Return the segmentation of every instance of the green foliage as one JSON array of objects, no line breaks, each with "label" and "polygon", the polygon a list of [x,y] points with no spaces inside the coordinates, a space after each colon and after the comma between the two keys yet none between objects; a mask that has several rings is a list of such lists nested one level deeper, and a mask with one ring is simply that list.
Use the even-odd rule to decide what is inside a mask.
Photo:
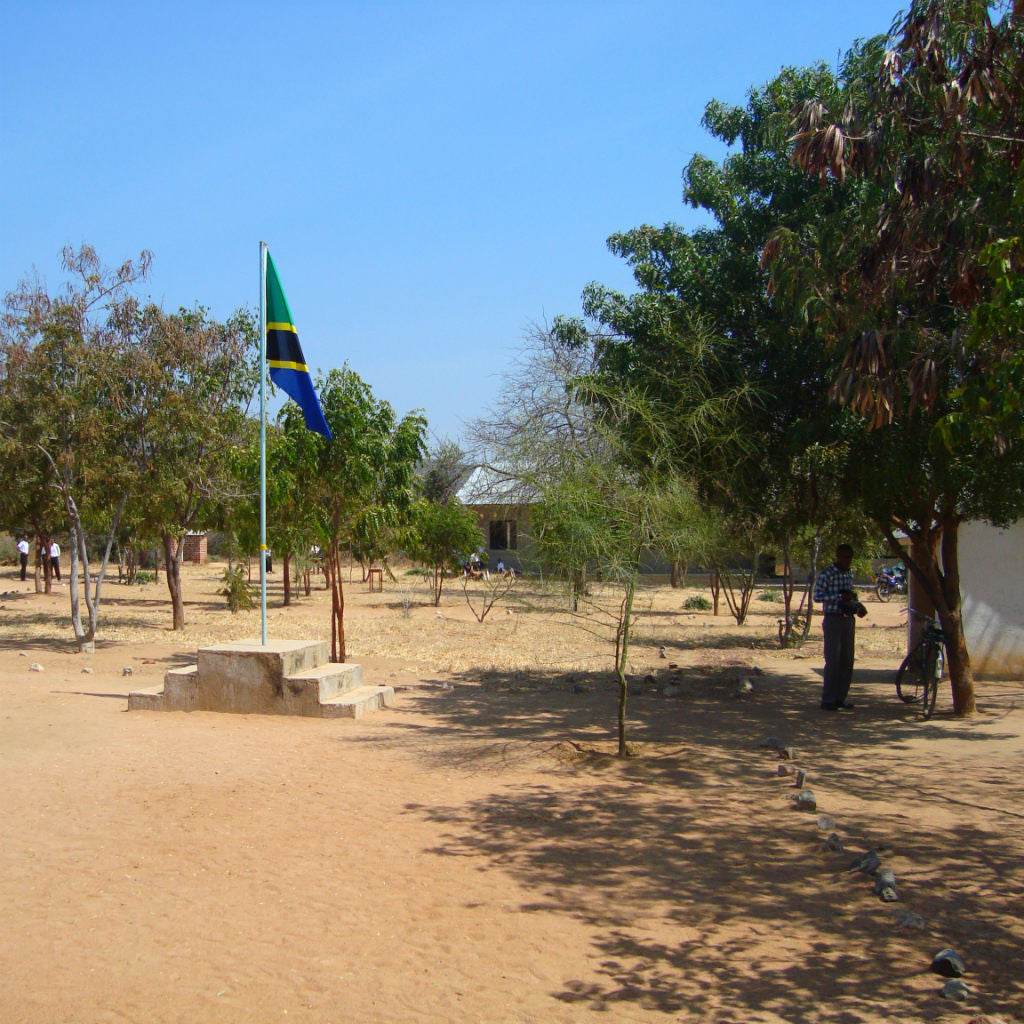
[{"label": "green foliage", "polygon": [[766,590],[760,592],[756,595],[758,600],[770,603],[780,603],[783,599],[781,594],[777,591]]},{"label": "green foliage", "polygon": [[327,563],[332,589],[332,659],[345,660],[344,618],[340,560],[345,550],[368,564],[386,564],[386,555],[404,541],[415,499],[415,470],[425,455],[426,420],[417,412],[398,418],[390,404],[375,398],[370,387],[348,366],[331,371],[317,381],[321,406],[334,438],[330,441],[306,429],[303,416],[295,402],[286,403],[280,416],[283,459],[292,482],[287,495],[294,521],[314,531]]},{"label": "green foliage", "polygon": [[239,564],[232,568],[225,568],[221,578],[221,585],[217,592],[226,598],[229,609],[232,613],[252,609],[255,605],[255,600],[251,586],[248,582],[245,567]]},{"label": "green foliage", "polygon": [[156,579],[155,573],[147,571],[141,570],[136,572],[132,582],[139,585],[154,583]]},{"label": "green foliage", "polygon": [[440,601],[444,570],[459,571],[467,555],[481,548],[484,539],[478,526],[475,513],[452,498],[444,502],[418,501],[411,511],[407,550],[412,557],[430,567],[432,571],[435,605]]},{"label": "green foliage", "polygon": [[711,601],[701,595],[690,595],[683,603],[684,610],[705,611],[709,611],[713,607]]}]

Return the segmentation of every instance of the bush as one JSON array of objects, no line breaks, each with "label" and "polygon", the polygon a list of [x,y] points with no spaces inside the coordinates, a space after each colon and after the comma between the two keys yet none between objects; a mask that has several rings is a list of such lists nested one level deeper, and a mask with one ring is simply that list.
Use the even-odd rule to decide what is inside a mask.
[{"label": "bush", "polygon": [[226,568],[222,576],[222,585],[218,592],[226,598],[229,609],[232,613],[253,608],[255,604],[253,594],[247,579],[247,574],[244,566],[238,565],[232,570]]},{"label": "bush", "polygon": [[145,584],[155,582],[156,576],[154,572],[144,571],[137,571],[133,581],[136,584]]},{"label": "bush", "polygon": [[758,600],[773,603],[777,603],[781,602],[782,598],[781,594],[776,591],[766,591],[768,590],[760,592],[757,596]]},{"label": "bush", "polygon": [[683,606],[684,610],[688,610],[707,611],[712,609],[712,603],[705,597],[701,595],[694,595],[685,599]]}]

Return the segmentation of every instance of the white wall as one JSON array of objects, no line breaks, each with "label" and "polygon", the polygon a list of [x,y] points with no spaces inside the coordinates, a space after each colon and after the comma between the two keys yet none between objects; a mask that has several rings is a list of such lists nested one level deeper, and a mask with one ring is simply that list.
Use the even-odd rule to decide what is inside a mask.
[{"label": "white wall", "polygon": [[959,556],[965,632],[973,670],[977,677],[1024,679],[1024,520],[1005,530],[975,522],[962,524],[959,533]]}]

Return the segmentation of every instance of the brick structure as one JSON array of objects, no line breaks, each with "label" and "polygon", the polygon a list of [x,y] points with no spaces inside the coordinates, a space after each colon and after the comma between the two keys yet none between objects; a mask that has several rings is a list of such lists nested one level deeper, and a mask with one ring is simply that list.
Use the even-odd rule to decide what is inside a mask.
[{"label": "brick structure", "polygon": [[202,565],[206,563],[208,556],[208,532],[200,533],[187,533],[184,538],[184,547],[182,561],[197,565]]}]

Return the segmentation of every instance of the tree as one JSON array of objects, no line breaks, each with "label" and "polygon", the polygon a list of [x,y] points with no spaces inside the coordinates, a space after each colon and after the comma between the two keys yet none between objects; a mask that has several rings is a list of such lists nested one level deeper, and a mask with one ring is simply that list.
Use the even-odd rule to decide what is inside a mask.
[{"label": "tree", "polygon": [[[635,617],[635,603],[644,553],[650,549],[677,550],[688,542],[683,537],[700,514],[692,490],[672,478],[659,478],[656,468],[642,473],[631,469],[621,456],[604,461],[590,457],[565,466],[557,479],[552,478],[532,510],[534,536],[541,559],[572,585],[581,566],[589,566],[600,572],[602,582],[617,589],[622,598],[611,617],[614,669],[618,683],[617,752],[622,757],[630,755],[627,741],[628,657]],[[622,396],[621,408],[629,408],[633,419],[639,411],[636,396]],[[607,408],[611,396],[606,391],[601,398]],[[619,448],[611,434],[609,451]]]},{"label": "tree", "polygon": [[1024,435],[1019,412],[1024,369],[1019,346],[1024,318],[1013,297],[1020,271],[1024,222],[1019,173],[1024,156],[1024,14],[1020,4],[916,0],[893,27],[877,69],[840,100],[811,96],[796,109],[793,158],[806,173],[873,197],[858,219],[850,220],[845,242],[825,247],[780,231],[766,253],[781,286],[802,294],[806,309],[821,325],[837,367],[831,397],[858,415],[869,429],[862,449],[876,471],[898,484],[888,496],[868,493],[870,510],[892,546],[899,530],[910,538],[909,566],[936,608],[945,632],[956,712],[967,716],[975,710],[974,687],[960,609],[958,529],[966,517],[1006,524],[1024,509]]},{"label": "tree", "polygon": [[341,573],[342,554],[372,538],[395,537],[406,523],[414,498],[414,470],[425,454],[426,421],[419,413],[410,413],[399,419],[389,403],[375,399],[369,386],[347,366],[332,370],[317,382],[321,406],[334,439],[330,441],[305,429],[301,410],[291,401],[282,409],[281,420],[285,434],[290,435],[308,470],[301,485],[308,491],[320,544],[324,552],[332,593],[331,632],[333,661],[345,662],[344,595]]},{"label": "tree", "polygon": [[474,513],[454,498],[443,501],[420,500],[412,509],[408,548],[410,555],[432,570],[432,592],[435,606],[439,605],[445,571],[459,572],[468,553],[474,552],[481,546],[483,538]]},{"label": "tree", "polygon": [[[485,415],[470,423],[467,431],[473,460],[485,468],[491,480],[504,491],[510,504],[531,505],[542,492],[559,483],[567,469],[589,460],[607,458],[609,453],[595,419],[595,409],[576,391],[575,382],[587,378],[596,369],[595,341],[584,329],[569,345],[551,325],[535,323],[527,329],[522,347],[503,376],[498,398]],[[574,611],[586,588],[586,565],[582,562],[571,575],[571,606]]]},{"label": "tree", "polygon": [[253,437],[245,413],[259,380],[254,358],[258,333],[252,315],[240,309],[223,324],[211,318],[202,306],[167,314],[152,304],[140,312],[138,333],[140,341],[135,376],[124,385],[143,423],[136,448],[139,479],[133,518],[143,533],[158,537],[163,548],[174,630],[183,630],[185,622],[180,573],[184,532],[214,515],[218,503],[237,501],[242,487],[231,472],[233,450]]},{"label": "tree", "polygon": [[[70,536],[71,571],[69,576],[72,625],[76,641],[82,649],[91,646],[96,636],[102,587],[112,544],[131,489],[133,474],[133,442],[145,424],[128,398],[126,384],[133,379],[136,351],[137,302],[131,293],[132,286],[146,275],[152,258],[147,252],[115,269],[104,268],[91,246],[76,251],[69,247],[63,251],[62,267],[72,278],[61,293],[51,297],[40,283],[27,281],[6,297],[0,353],[0,427],[5,441],[4,452],[18,459],[29,449],[38,453],[36,484],[49,480],[60,502]],[[90,568],[87,536],[92,531],[105,535],[104,554],[94,580]],[[80,586],[88,615],[83,622],[80,604]]]}]

